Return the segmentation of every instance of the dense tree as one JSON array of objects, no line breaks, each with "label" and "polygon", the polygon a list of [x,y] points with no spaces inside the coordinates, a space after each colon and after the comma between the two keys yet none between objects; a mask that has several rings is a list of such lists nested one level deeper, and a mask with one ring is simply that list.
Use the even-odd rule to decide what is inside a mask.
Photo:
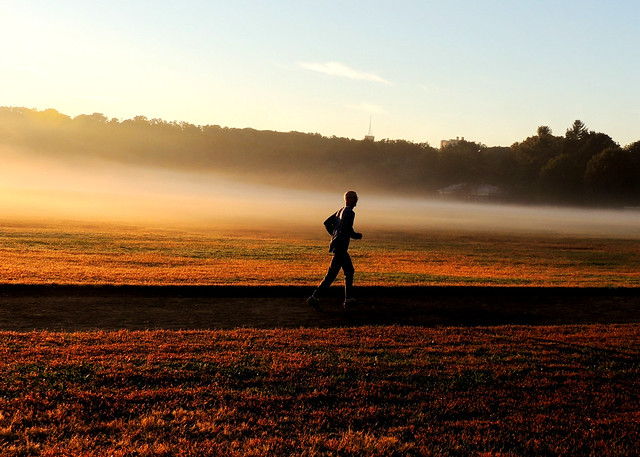
[{"label": "dense tree", "polygon": [[466,183],[475,185],[483,183],[486,173],[486,164],[485,157],[483,153],[484,146],[476,143],[462,140],[441,148],[438,156],[440,185],[445,185],[459,183]]},{"label": "dense tree", "polygon": [[461,140],[437,150],[428,144],[397,140],[367,141],[325,136],[312,133],[260,131],[253,129],[235,129],[214,125],[198,126],[183,122],[170,122],[138,116],[128,120],[109,119],[100,113],[70,117],[52,109],[41,111],[22,108],[0,107],[0,143],[24,152],[67,160],[84,160],[97,159],[199,172],[222,172],[273,184],[332,190],[348,187],[398,193],[433,194],[440,188],[456,184],[492,184],[503,189],[515,201],[576,204],[640,204],[640,141],[621,149],[607,134],[589,131],[583,122],[576,120],[563,137],[555,136],[548,126],[540,126],[534,135],[509,147],[488,147],[478,143]]},{"label": "dense tree", "polygon": [[537,130],[537,135],[529,137],[520,143],[515,143],[511,148],[513,154],[513,158],[517,164],[516,170],[513,181],[511,183],[511,189],[520,199],[527,200],[532,200],[545,194],[548,189],[540,187],[546,185],[540,183],[540,174],[542,169],[553,159],[559,156],[562,152],[563,139],[559,137],[553,136],[552,131],[548,126],[540,126]]},{"label": "dense tree", "polygon": [[575,120],[571,128],[567,129],[565,137],[567,140],[574,141],[580,141],[584,139],[588,134],[588,130],[586,126],[583,122],[579,120]]},{"label": "dense tree", "polygon": [[538,183],[538,196],[545,201],[554,201],[559,195],[566,203],[577,204],[583,203],[584,192],[583,191],[583,168],[576,159],[571,154],[563,153],[549,160],[540,171]]},{"label": "dense tree", "polygon": [[637,197],[640,192],[640,168],[630,152],[616,147],[610,147],[593,157],[587,165],[585,180],[588,190],[596,203],[605,204],[617,203],[624,204],[632,204],[637,202]]}]

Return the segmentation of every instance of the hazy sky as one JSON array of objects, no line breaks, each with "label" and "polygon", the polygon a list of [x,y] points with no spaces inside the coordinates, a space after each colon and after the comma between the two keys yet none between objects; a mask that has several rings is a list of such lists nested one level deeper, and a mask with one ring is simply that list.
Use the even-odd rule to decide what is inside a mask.
[{"label": "hazy sky", "polygon": [[136,115],[195,123],[285,131],[313,132],[361,139],[367,132],[371,115],[375,138],[405,139],[439,146],[439,140],[460,136],[486,144],[507,146],[534,134],[539,125],[549,125],[556,135],[563,135],[575,119],[581,119],[589,129],[606,133],[623,146],[640,139],[640,2],[636,0],[557,0],[317,1],[295,0],[234,1],[0,0],[0,105],[42,109],[51,108],[72,116],[97,112],[124,120]]}]

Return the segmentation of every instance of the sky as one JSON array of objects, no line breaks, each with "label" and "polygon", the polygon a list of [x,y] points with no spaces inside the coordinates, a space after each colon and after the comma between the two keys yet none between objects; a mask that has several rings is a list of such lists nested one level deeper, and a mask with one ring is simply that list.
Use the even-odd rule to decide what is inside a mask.
[{"label": "sky", "polygon": [[70,116],[95,113],[122,120],[137,116],[204,125],[282,131],[296,131],[359,139],[368,133],[370,119],[375,139],[400,139],[440,146],[440,140],[461,137],[491,146],[508,146],[535,134],[538,126],[548,125],[556,135],[563,135],[576,118],[582,120],[590,130],[607,133],[622,146],[640,140],[640,3],[636,0],[542,0],[342,1],[270,0],[146,1],[126,0],[0,0],[0,105],[41,109],[53,108]]}]

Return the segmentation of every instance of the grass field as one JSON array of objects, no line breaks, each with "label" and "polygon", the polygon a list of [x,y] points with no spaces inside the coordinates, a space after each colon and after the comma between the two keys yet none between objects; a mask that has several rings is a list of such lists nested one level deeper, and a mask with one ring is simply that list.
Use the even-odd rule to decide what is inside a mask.
[{"label": "grass field", "polygon": [[[178,330],[55,332],[0,332],[0,456],[238,455],[365,456],[448,455],[518,456],[523,455],[635,456],[640,438],[640,327],[636,319],[618,320],[615,308],[597,325],[580,308],[588,305],[617,307],[625,297],[579,298],[565,291],[562,299],[533,297],[524,304],[491,303],[470,295],[432,297],[405,303],[402,297],[377,297],[367,309],[378,312],[377,325],[345,326],[341,314],[331,315],[341,328],[293,328],[184,331]],[[151,229],[131,226],[4,222],[0,224],[0,284],[265,285],[316,285],[329,263],[326,234],[302,230],[289,233]],[[458,232],[377,231],[352,245],[358,285],[406,286],[410,285],[541,286],[634,288],[640,285],[640,239]],[[38,314],[40,328],[51,328],[60,316],[73,321],[78,312],[107,316],[117,329],[124,310],[161,314],[161,320],[141,315],[136,322],[175,322],[182,302],[214,322],[216,313],[231,313],[242,322],[241,309],[260,311],[277,298],[233,299],[245,308],[223,309],[224,299],[168,297],[96,297],[90,293],[73,297],[32,295],[28,288],[15,297],[0,297],[2,318],[9,322],[14,314],[26,325],[37,317],[19,313],[24,308]],[[406,313],[437,312],[455,323],[458,310],[485,317],[475,327],[448,327],[427,327],[391,326],[384,316],[396,307]],[[562,305],[571,311],[556,311],[565,323],[568,312],[586,316],[587,325],[486,327],[495,316],[518,322],[532,309],[542,312]],[[279,313],[303,313],[317,323],[327,318],[286,304],[279,304]],[[633,315],[636,298],[619,310],[621,316]]]},{"label": "grass field", "polygon": [[635,455],[640,437],[640,325],[593,325],[589,326],[452,328],[378,327],[336,329],[258,330],[57,333],[0,333],[0,447],[5,455],[227,455],[232,456],[319,455],[565,455],[596,456]]},{"label": "grass field", "polygon": [[[317,283],[324,273],[329,261],[326,237],[320,232],[262,233],[230,233],[189,230],[152,230],[133,227],[65,225],[23,225],[6,222],[0,225],[0,283],[47,284],[96,284],[307,285]],[[635,287],[640,286],[640,239],[598,238],[540,235],[452,232],[377,231],[354,243],[351,250],[357,272],[356,282],[361,285],[479,285]]]}]

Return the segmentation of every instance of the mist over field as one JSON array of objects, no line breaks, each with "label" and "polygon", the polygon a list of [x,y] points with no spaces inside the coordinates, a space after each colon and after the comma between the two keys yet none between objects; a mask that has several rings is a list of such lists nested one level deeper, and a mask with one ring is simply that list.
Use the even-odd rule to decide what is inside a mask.
[{"label": "mist over field", "polygon": [[[0,211],[3,219],[36,221],[63,220],[83,222],[128,223],[170,227],[195,227],[202,229],[277,230],[287,232],[303,230],[322,233],[322,221],[343,204],[342,195],[346,189],[336,187],[335,192],[319,192],[245,182],[236,177],[210,172],[170,171],[166,169],[122,164],[96,159],[65,161],[44,158],[2,146],[0,155],[3,165],[0,171]],[[360,191],[356,227],[366,233],[375,230],[452,230],[585,235],[592,236],[639,237],[640,211],[632,209],[624,210],[573,209],[568,208],[461,202],[452,200],[390,196],[381,192]]]},{"label": "mist over field", "polygon": [[474,197],[480,188],[490,189],[491,195],[504,203],[618,208],[640,205],[640,141],[622,147],[605,133],[592,131],[577,119],[563,136],[554,135],[549,126],[539,126],[535,134],[509,146],[489,146],[464,139],[449,140],[438,149],[426,143],[384,139],[376,141],[322,136],[316,133],[263,131],[250,128],[239,129],[210,125],[199,126],[183,122],[170,122],[138,116],[127,120],[109,119],[100,113],[71,117],[52,109],[42,111],[16,107],[0,107],[0,137],[2,145],[41,160],[56,161],[68,164],[117,164],[121,167],[161,169],[186,174],[202,174],[231,177],[236,180],[274,187],[286,187],[333,194],[338,189],[355,188],[363,193],[431,198],[446,193]]}]

